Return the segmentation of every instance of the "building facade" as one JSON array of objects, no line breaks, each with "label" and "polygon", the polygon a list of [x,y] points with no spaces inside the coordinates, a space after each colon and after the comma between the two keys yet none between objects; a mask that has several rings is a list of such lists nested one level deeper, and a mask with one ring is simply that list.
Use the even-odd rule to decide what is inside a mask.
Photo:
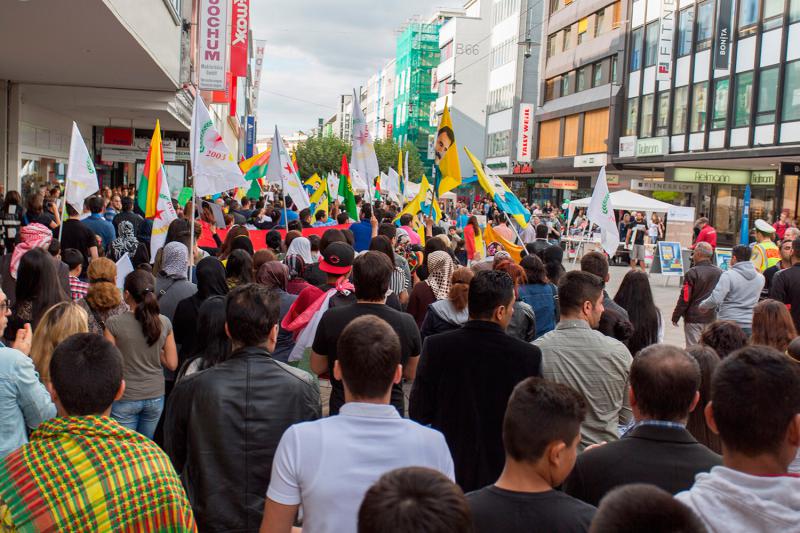
[{"label": "building facade", "polygon": [[[695,207],[697,215],[709,216],[722,244],[738,243],[746,186],[751,185],[750,221],[760,217],[771,222],[784,210],[794,219],[798,216],[798,175],[800,171],[800,26],[800,1],[741,0],[729,11],[719,11],[725,2],[683,0],[674,6],[674,29],[663,33],[661,1],[638,0],[631,3],[631,27],[626,65],[625,109],[618,149],[613,161],[623,175],[632,177],[632,185],[671,193],[671,202]],[[665,37],[671,37],[671,54],[658,54]]]}]

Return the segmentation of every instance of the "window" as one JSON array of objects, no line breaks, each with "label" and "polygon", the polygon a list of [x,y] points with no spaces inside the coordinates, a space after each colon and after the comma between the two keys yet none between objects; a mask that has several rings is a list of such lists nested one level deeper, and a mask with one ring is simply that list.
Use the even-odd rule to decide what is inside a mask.
[{"label": "window", "polygon": [[692,133],[705,131],[707,111],[708,89],[708,82],[697,83],[693,87],[692,102],[691,121],[690,130]]},{"label": "window", "polygon": [[781,15],[783,14],[784,6],[784,0],[764,0],[763,17],[763,30],[765,31],[776,27],[782,24]]},{"label": "window", "polygon": [[556,80],[559,78],[553,78],[545,82],[545,94],[544,101],[547,102],[555,98],[555,92]]},{"label": "window", "polygon": [[607,144],[609,125],[609,108],[595,110],[584,113],[583,138],[583,153],[599,153],[606,152],[608,148]]},{"label": "window", "polygon": [[490,69],[495,69],[510,62],[515,58],[514,54],[517,50],[515,37],[506,40],[491,49]]},{"label": "window", "polygon": [[733,127],[744,127],[750,125],[750,111],[752,103],[753,79],[753,71],[742,73],[736,75],[735,86],[734,116]]},{"label": "window", "polygon": [[679,15],[678,30],[678,56],[681,57],[691,53],[692,39],[694,23],[694,11],[693,7],[689,7],[689,8],[682,10]]},{"label": "window", "polygon": [[612,83],[617,83],[618,81],[618,59],[616,55],[614,55],[611,60],[611,75]]},{"label": "window", "polygon": [[608,30],[605,26],[606,22],[606,10],[605,8],[598,11],[595,16],[595,24],[594,33],[595,37],[596,37]]},{"label": "window", "polygon": [[507,156],[510,152],[509,148],[510,142],[510,130],[507,130],[499,132],[488,134],[488,150],[487,157]]},{"label": "window", "polygon": [[487,113],[494,113],[511,107],[513,102],[513,85],[510,84],[503,87],[490,91],[489,94],[487,109]]},{"label": "window", "polygon": [[574,93],[574,86],[573,82],[574,78],[574,72],[570,72],[562,76],[561,85],[561,96],[566,96]]},{"label": "window", "polygon": [[578,40],[578,44],[584,43],[588,36],[588,18],[584,17],[578,21],[577,28]]},{"label": "window", "polygon": [[626,112],[625,135],[627,136],[636,135],[636,130],[638,122],[639,106],[639,102],[638,98],[632,98],[627,101],[626,108]]},{"label": "window", "polygon": [[561,119],[557,118],[547,121],[541,122],[539,126],[539,133],[538,156],[541,159],[559,157],[559,150]]},{"label": "window", "polygon": [[592,87],[596,87],[602,85],[607,82],[606,76],[606,72],[609,59],[605,60],[600,62],[595,63],[593,67],[593,74]]},{"label": "window", "polygon": [[782,120],[789,121],[800,120],[800,61],[795,61],[786,64],[785,71],[782,114]]},{"label": "window", "polygon": [[659,94],[657,99],[656,120],[656,127],[655,136],[664,136],[668,134],[670,111],[669,101],[670,97],[669,91],[664,91]]},{"label": "window", "polygon": [[653,116],[654,94],[649,94],[642,97],[641,120],[640,137],[645,138],[652,137]]},{"label": "window", "polygon": [[740,31],[756,25],[758,18],[759,0],[740,0],[739,16],[738,25]]},{"label": "window", "polygon": [[630,44],[631,48],[630,65],[630,69],[632,72],[640,69],[642,60],[642,39],[644,28],[638,28],[632,32]]},{"label": "window", "polygon": [[729,86],[729,79],[720,79],[715,82],[712,121],[711,129],[724,129],[726,126],[727,108],[728,104]]},{"label": "window", "polygon": [[796,22],[800,20],[800,0],[790,0],[789,9],[789,22],[791,23]]},{"label": "window", "polygon": [[566,117],[564,121],[564,130],[563,151],[562,156],[567,157],[577,155],[579,124],[580,114],[575,114]]},{"label": "window", "polygon": [[[452,81],[450,76],[444,79],[439,81],[437,91],[437,96],[444,96],[449,93],[451,87],[450,82]],[[436,76],[435,72],[433,75]]]},{"label": "window", "polygon": [[697,23],[696,50],[699,51],[710,48],[712,40],[712,29],[714,21],[714,5],[711,0],[707,0],[697,6]]},{"label": "window", "polygon": [[688,104],[688,86],[684,86],[675,89],[674,94],[673,116],[672,133],[673,135],[686,133],[687,106]]},{"label": "window", "polygon": [[571,38],[572,26],[567,26],[569,27],[564,28],[563,32],[562,51],[568,51],[571,47]]},{"label": "window", "polygon": [[440,60],[445,61],[453,56],[453,41],[451,40],[443,46],[440,50]]},{"label": "window", "polygon": [[645,67],[649,67],[655,65],[657,57],[657,53],[659,34],[659,21],[647,25],[645,35],[646,39],[645,46]]},{"label": "window", "polygon": [[547,58],[550,58],[556,54],[557,44],[557,40],[559,36],[559,33],[549,36],[547,44]]},{"label": "window", "polygon": [[550,14],[554,13],[563,7],[563,3],[559,0],[550,0]]},{"label": "window", "polygon": [[774,68],[764,69],[760,72],[756,125],[769,124],[775,122],[775,114],[778,79],[778,67],[772,67]]},{"label": "window", "polygon": [[576,92],[582,91],[588,88],[588,84],[591,73],[591,67],[585,67],[578,69],[577,73],[576,88]]}]

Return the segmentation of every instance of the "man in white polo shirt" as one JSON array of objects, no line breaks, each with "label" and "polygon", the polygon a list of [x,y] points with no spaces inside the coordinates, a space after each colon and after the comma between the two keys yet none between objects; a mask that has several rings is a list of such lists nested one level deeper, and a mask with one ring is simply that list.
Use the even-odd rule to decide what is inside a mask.
[{"label": "man in white polo shirt", "polygon": [[441,433],[401,417],[390,403],[392,385],[401,381],[400,342],[394,330],[388,323],[374,315],[365,315],[354,320],[344,329],[337,342],[337,358],[333,369],[334,377],[344,384],[345,402],[338,415],[313,422],[294,425],[285,432],[276,451],[260,533],[289,533],[302,503],[302,524],[304,533],[338,532],[356,532],[358,508],[366,491],[384,473],[397,468],[415,466],[433,468],[454,479],[453,463],[446,441]]}]

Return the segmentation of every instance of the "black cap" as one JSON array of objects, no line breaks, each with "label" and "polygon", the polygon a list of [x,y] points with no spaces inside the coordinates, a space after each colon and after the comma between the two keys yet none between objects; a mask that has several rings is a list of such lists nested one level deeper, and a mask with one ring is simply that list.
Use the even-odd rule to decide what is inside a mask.
[{"label": "black cap", "polygon": [[322,258],[319,262],[319,268],[324,272],[332,274],[340,275],[348,273],[352,266],[355,255],[353,247],[346,243],[338,242],[333,242],[328,245],[324,252],[321,252]]}]

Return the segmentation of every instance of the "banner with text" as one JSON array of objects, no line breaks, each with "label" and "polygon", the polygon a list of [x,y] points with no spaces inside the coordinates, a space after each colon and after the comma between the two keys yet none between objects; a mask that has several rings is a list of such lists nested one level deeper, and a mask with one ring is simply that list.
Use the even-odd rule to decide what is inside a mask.
[{"label": "banner with text", "polygon": [[247,77],[248,43],[249,19],[249,0],[233,0],[232,10],[230,51],[231,49],[230,66],[230,71],[234,77]]},{"label": "banner with text", "polygon": [[198,63],[198,85],[201,90],[224,91],[226,87],[226,68],[227,52],[226,39],[227,17],[227,0],[200,0],[199,18],[198,45],[199,54]]},{"label": "banner with text", "polygon": [[676,0],[661,0],[661,5],[659,35],[657,54],[657,66],[656,81],[669,81],[671,78],[672,66],[671,68],[676,6]]},{"label": "banner with text", "polygon": [[717,0],[717,15],[716,32],[714,44],[714,69],[729,70],[733,8],[732,7],[732,0]]},{"label": "banner with text", "polygon": [[257,114],[260,87],[261,75],[266,44],[267,40],[255,40],[254,69],[254,73],[251,90],[253,107],[252,108],[253,112]]},{"label": "banner with text", "polygon": [[518,139],[517,156],[517,162],[528,163],[532,161],[532,139],[533,117],[534,113],[533,104],[527,103],[520,103]]}]

